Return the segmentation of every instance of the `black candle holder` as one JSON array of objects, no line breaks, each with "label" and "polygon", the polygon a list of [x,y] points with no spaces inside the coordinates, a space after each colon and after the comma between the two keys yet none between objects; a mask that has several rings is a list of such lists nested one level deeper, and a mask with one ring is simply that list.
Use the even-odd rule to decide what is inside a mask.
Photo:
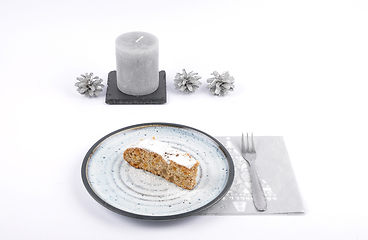
[{"label": "black candle holder", "polygon": [[166,103],[166,71],[159,71],[159,86],[157,90],[151,94],[135,96],[126,94],[120,91],[117,86],[117,82],[116,71],[111,71],[108,76],[107,89],[106,94],[106,98],[105,100],[106,104],[116,105],[129,104],[162,104]]}]

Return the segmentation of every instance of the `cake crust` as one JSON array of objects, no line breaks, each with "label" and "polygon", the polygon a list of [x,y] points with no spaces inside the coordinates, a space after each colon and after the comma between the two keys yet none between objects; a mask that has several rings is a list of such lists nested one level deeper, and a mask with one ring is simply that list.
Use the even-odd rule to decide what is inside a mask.
[{"label": "cake crust", "polygon": [[191,190],[195,187],[199,162],[193,158],[189,153],[185,153],[178,150],[174,149],[169,145],[154,139],[152,140],[142,140],[125,150],[123,154],[124,159],[133,167],[147,171],[164,178],[180,187]]}]

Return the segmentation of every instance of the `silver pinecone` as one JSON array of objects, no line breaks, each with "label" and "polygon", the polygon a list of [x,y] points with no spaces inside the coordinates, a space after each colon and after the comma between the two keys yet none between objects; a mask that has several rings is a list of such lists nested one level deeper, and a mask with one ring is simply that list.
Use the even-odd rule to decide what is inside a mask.
[{"label": "silver pinecone", "polygon": [[174,83],[175,89],[178,89],[183,92],[188,93],[195,92],[199,87],[202,83],[198,80],[202,78],[196,73],[191,72],[187,73],[185,69],[182,69],[183,73],[177,73],[174,80],[176,82]]},{"label": "silver pinecone", "polygon": [[234,89],[234,78],[230,75],[228,71],[227,71],[220,75],[217,71],[214,71],[211,75],[215,76],[212,78],[206,79],[209,84],[207,87],[213,95],[223,96],[226,95],[229,91],[233,91]]},{"label": "silver pinecone", "polygon": [[97,76],[93,77],[93,73],[87,73],[83,75],[80,77],[75,78],[80,82],[75,83],[75,87],[76,85],[78,87],[77,91],[81,94],[83,95],[83,94],[87,97],[93,97],[98,96],[101,91],[102,91],[104,86],[102,83],[103,80]]}]

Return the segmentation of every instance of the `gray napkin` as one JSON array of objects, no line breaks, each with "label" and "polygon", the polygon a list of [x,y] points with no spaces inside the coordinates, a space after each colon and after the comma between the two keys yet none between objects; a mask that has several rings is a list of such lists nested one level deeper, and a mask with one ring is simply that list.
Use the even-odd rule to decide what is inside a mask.
[{"label": "gray napkin", "polygon": [[236,215],[259,214],[275,214],[298,213],[304,213],[304,209],[303,204],[286,148],[283,137],[277,136],[255,136],[254,138],[257,154],[256,164],[258,172],[267,200],[268,209],[264,212],[258,212],[253,205],[251,184],[249,172],[249,166],[245,160],[241,157],[241,136],[236,137],[216,137],[226,148],[232,157],[235,167],[235,174],[234,181],[231,188],[222,200],[210,208],[198,213],[198,215]]}]

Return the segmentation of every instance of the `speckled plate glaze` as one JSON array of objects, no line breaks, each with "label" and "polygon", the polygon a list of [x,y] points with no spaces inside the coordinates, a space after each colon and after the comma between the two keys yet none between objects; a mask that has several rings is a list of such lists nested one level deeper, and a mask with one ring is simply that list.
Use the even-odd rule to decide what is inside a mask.
[{"label": "speckled plate glaze", "polygon": [[[105,207],[114,212],[130,217],[148,220],[171,220],[186,217],[208,208],[221,200],[230,188],[234,177],[234,166],[230,155],[223,145],[213,137],[199,130],[186,126],[168,123],[146,123],[127,127],[108,134],[93,145],[85,156],[82,166],[82,180],[87,190],[94,199]],[[189,153],[200,162],[197,183],[193,190],[187,190],[177,186],[160,177],[140,169],[133,168],[123,159],[122,154],[127,148],[140,139],[153,138],[165,142],[178,149]]]}]

